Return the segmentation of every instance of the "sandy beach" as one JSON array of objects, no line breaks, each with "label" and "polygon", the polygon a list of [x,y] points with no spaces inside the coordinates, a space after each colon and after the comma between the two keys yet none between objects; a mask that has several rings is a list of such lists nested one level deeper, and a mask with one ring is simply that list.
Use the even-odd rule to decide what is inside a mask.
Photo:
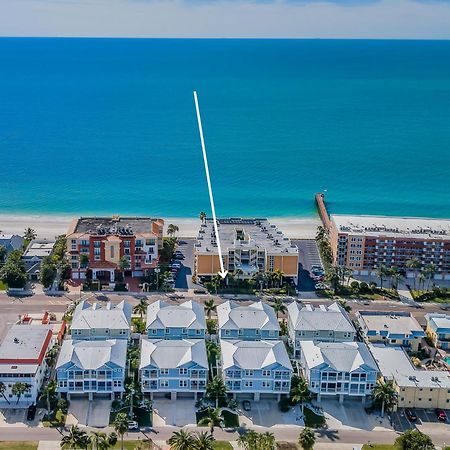
[{"label": "sandy beach", "polygon": [[[52,215],[32,215],[0,214],[0,234],[22,234],[26,228],[31,227],[37,232],[38,238],[45,239],[51,239],[58,235],[66,233],[70,222],[76,216]],[[310,238],[314,238],[317,226],[321,223],[318,218],[298,218],[292,217],[278,218],[274,217],[269,220],[275,224],[284,232],[287,237],[303,239]],[[199,219],[169,217],[171,218],[164,218],[166,226],[171,223],[175,224],[179,227],[179,231],[178,235],[182,237],[196,237],[200,223]]]}]

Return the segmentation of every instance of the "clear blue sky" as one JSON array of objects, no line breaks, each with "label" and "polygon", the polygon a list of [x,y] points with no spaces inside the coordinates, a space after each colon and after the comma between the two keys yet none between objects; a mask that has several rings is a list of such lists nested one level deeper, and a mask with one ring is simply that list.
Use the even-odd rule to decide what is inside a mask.
[{"label": "clear blue sky", "polygon": [[148,37],[287,37],[310,38],[395,38],[418,39],[450,39],[450,0],[0,0],[0,36],[105,36]]}]

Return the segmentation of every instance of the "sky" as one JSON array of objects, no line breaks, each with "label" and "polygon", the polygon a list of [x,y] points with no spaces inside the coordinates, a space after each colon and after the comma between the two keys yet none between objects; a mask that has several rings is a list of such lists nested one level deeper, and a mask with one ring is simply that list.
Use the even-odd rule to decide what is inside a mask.
[{"label": "sky", "polygon": [[127,37],[190,37],[195,38],[210,37],[217,38],[350,38],[417,39],[450,39],[450,0],[0,0],[0,36],[40,36]]}]

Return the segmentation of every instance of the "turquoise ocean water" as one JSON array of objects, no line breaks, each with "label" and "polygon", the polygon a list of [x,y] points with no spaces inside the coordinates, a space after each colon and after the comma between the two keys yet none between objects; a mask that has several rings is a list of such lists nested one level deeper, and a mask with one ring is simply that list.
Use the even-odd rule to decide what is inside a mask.
[{"label": "turquoise ocean water", "polygon": [[195,217],[200,210],[210,211],[192,93],[198,90],[218,216],[310,216],[314,214],[313,194],[326,188],[332,212],[450,217],[450,41],[215,40],[40,39],[5,39],[0,40],[0,213],[127,213]]}]

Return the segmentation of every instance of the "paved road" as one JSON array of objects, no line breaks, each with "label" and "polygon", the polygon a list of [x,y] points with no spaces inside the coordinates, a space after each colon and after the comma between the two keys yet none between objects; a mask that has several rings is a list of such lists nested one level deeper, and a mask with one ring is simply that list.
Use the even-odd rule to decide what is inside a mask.
[{"label": "paved road", "polygon": [[[387,430],[365,431],[343,430],[323,429],[316,432],[318,442],[339,444],[340,443],[360,444],[369,443],[393,443],[398,435],[397,432]],[[63,434],[67,432],[66,430],[61,431],[56,429],[42,428],[4,427],[0,429],[0,441],[19,441],[60,440]],[[302,428],[295,426],[277,426],[269,428],[255,427],[258,432],[263,432],[268,431],[274,434],[278,442],[279,441],[297,442],[299,433]],[[139,437],[143,438],[144,434],[153,439],[158,440],[167,440],[173,432],[180,428],[167,426],[154,429],[144,433],[131,432],[125,435],[125,440],[133,440]],[[440,445],[449,440],[447,429],[426,430],[433,440],[436,445]],[[239,435],[235,432],[227,432],[217,428],[214,433],[217,440],[237,440]],[[205,431],[205,428],[191,427],[184,427],[192,431]],[[105,428],[101,431],[109,432],[114,431],[110,428]],[[90,432],[91,428],[83,428]]]}]

